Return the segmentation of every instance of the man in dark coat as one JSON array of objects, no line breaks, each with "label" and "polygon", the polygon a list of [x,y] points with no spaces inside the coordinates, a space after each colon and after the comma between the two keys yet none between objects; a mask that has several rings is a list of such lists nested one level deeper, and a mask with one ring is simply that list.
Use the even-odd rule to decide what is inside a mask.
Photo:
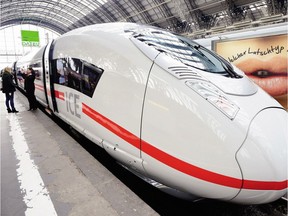
[{"label": "man in dark coat", "polygon": [[29,69],[28,67],[26,74],[22,74],[23,78],[25,79],[24,84],[24,88],[26,91],[26,95],[29,102],[29,111],[32,110],[36,110],[37,108],[37,101],[35,95],[35,83],[34,85],[35,77],[35,71],[30,67]]},{"label": "man in dark coat", "polygon": [[[6,98],[5,102],[7,109],[8,113],[14,112],[12,113],[18,113],[14,106],[14,93],[16,90],[15,85],[13,81],[13,75],[11,74],[12,70],[11,68],[7,67],[6,67],[2,75],[2,92],[5,93]],[[11,105],[11,109],[10,107]]]}]

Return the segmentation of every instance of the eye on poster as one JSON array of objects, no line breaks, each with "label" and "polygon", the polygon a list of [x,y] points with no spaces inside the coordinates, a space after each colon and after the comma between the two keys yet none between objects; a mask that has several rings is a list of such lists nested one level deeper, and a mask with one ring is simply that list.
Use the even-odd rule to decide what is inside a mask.
[{"label": "eye on poster", "polygon": [[219,54],[244,72],[247,76],[268,93],[282,104],[287,110],[287,80],[288,71],[287,66],[288,59],[287,52],[287,48],[288,38],[286,33],[282,35],[278,35],[252,38],[215,41],[212,42],[213,49]]}]

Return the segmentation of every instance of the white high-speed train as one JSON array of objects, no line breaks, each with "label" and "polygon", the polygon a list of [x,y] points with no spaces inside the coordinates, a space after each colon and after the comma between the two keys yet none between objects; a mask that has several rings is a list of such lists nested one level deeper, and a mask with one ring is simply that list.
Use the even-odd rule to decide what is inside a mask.
[{"label": "white high-speed train", "polygon": [[[37,100],[52,111],[54,115],[65,121],[85,136],[103,148],[122,165],[144,179],[167,191],[175,190],[181,194],[187,194],[193,197],[216,199],[244,204],[255,204],[271,202],[278,199],[287,192],[287,113],[279,103],[269,96],[246,77],[245,74],[214,53],[188,39],[154,27],[128,23],[110,23],[83,27],[64,34],[35,53],[20,60],[15,63],[15,72],[30,66],[36,70],[35,86]],[[20,76],[17,84],[23,87]]]}]

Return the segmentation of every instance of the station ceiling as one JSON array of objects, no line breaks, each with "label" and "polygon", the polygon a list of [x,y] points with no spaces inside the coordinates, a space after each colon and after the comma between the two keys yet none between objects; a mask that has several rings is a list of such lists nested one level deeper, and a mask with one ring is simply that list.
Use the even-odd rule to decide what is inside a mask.
[{"label": "station ceiling", "polygon": [[50,29],[62,34],[73,29],[84,26],[98,23],[117,22],[131,22],[148,24],[170,30],[180,34],[185,34],[193,36],[217,33],[221,31],[232,31],[237,29],[253,27],[274,23],[287,22],[287,0],[193,0],[94,0],[1,0],[1,14],[0,29],[13,25],[24,24],[32,24]]}]

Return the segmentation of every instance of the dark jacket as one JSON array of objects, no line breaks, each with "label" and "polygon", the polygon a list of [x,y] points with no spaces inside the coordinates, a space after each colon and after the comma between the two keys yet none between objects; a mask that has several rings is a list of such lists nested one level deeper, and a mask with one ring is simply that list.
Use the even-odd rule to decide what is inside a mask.
[{"label": "dark jacket", "polygon": [[15,85],[13,81],[13,76],[12,74],[8,72],[4,72],[2,75],[2,89],[3,93],[8,93],[15,92],[16,90]]},{"label": "dark jacket", "polygon": [[27,94],[34,94],[35,90],[34,79],[35,81],[35,75],[33,74],[26,76],[28,75],[24,74],[22,75],[25,80],[24,83],[24,89],[25,89]]}]

